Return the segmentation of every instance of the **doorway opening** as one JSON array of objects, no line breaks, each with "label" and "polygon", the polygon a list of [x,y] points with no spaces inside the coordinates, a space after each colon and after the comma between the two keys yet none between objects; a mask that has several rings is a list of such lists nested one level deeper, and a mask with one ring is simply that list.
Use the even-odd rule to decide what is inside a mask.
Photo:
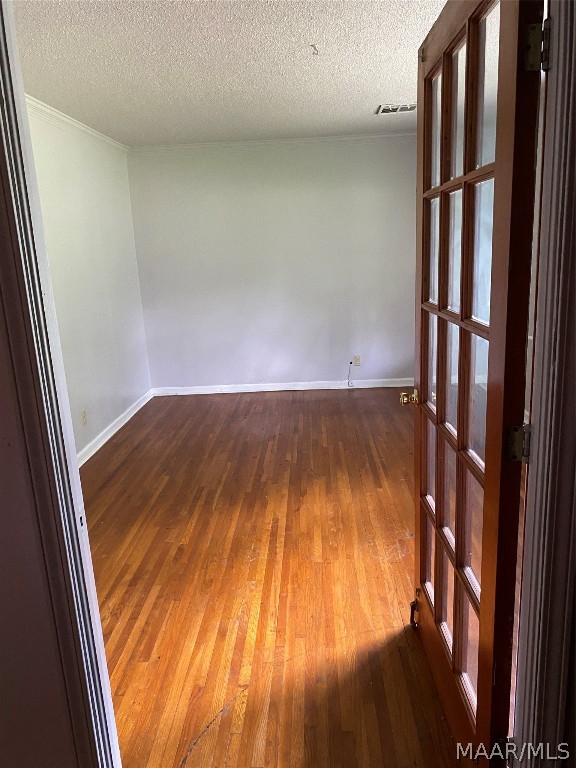
[{"label": "doorway opening", "polygon": [[[410,561],[413,532],[395,506],[411,486],[407,444],[401,436],[412,416],[392,409],[394,390],[381,389],[382,379],[350,378],[350,368],[366,356],[346,354],[349,379],[334,380],[344,391],[326,393],[327,380],[312,381],[321,392],[257,394],[239,393],[231,382],[217,385],[226,395],[200,394],[205,384],[151,387],[134,403],[84,448],[82,473],[88,509],[96,566],[107,572],[102,620],[110,623],[108,663],[114,657],[113,688],[125,716],[116,718],[132,737],[133,759],[191,765],[224,759],[269,760],[283,751],[305,764],[346,758],[348,764],[374,764],[392,749],[398,757],[412,751],[424,765],[441,753],[449,765],[453,758],[439,711],[427,694],[426,663],[401,611],[412,599]],[[154,303],[153,287],[167,263],[145,264],[149,294],[139,297],[161,324],[168,318],[174,335],[182,332],[170,317],[170,302]],[[124,350],[130,356],[138,345],[148,353],[156,343],[156,369],[148,369],[149,382],[168,366],[160,336],[149,333],[149,322]],[[136,151],[127,158],[129,193],[156,173],[159,164],[144,151]],[[158,635],[169,635],[175,615],[190,634],[168,643],[170,649],[182,642],[191,656],[167,654]],[[152,700],[151,690],[173,672],[181,675],[168,697],[168,709]],[[30,98],[29,111],[52,128],[66,121]],[[102,301],[102,326],[118,329],[115,305]],[[210,270],[214,253],[206,246],[205,258],[194,266],[211,281],[219,276]],[[380,635],[387,609],[398,623],[396,639]],[[138,203],[145,225],[158,202],[143,195]],[[412,727],[423,714],[429,731],[414,747]],[[67,132],[105,141],[68,118]],[[136,727],[158,724],[147,748]],[[109,167],[115,194],[126,190],[126,180]],[[76,416],[80,428],[89,425],[93,412],[81,407]],[[385,384],[411,384],[409,376],[390,376]],[[409,722],[408,736],[398,737],[395,724]],[[186,400],[169,394],[197,394],[190,412]],[[130,465],[136,474],[124,486],[122,474]],[[150,242],[150,230],[142,226],[139,244]],[[102,150],[91,181],[107,162]],[[236,287],[243,287],[247,274],[236,270]],[[295,743],[291,728],[299,717],[302,725]],[[121,223],[113,220],[118,238],[127,235]],[[131,270],[141,281],[140,264],[133,258]],[[254,640],[251,658],[239,650]],[[273,361],[282,371],[284,349]],[[368,166],[368,151],[354,156]],[[122,148],[109,141],[109,150],[122,154]],[[236,182],[247,170],[240,160]],[[377,634],[376,645],[359,638]],[[251,275],[258,289],[259,264]],[[242,318],[242,306],[234,308],[233,318]],[[73,292],[80,282],[76,276],[68,285]],[[207,351],[198,367],[211,364]],[[275,307],[282,304],[270,284]],[[137,308],[138,297],[132,294],[127,301]],[[176,283],[186,273],[175,270]],[[162,456],[158,447],[169,437]],[[185,324],[185,333],[199,333]]]}]

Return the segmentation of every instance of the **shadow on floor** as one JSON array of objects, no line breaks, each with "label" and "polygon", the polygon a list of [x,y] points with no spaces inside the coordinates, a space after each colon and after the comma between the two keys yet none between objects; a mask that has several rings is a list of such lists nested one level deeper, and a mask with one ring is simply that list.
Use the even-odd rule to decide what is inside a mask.
[{"label": "shadow on floor", "polygon": [[245,768],[271,766],[298,768],[379,768],[464,766],[465,762],[456,760],[456,746],[452,741],[438,702],[435,688],[416,632],[409,626],[391,635],[389,630],[373,630],[360,635],[341,637],[335,647],[324,646],[312,652],[295,638],[292,656],[262,664],[261,674],[254,674],[249,684],[237,692],[191,741],[176,764],[182,768],[198,768],[202,766]]}]

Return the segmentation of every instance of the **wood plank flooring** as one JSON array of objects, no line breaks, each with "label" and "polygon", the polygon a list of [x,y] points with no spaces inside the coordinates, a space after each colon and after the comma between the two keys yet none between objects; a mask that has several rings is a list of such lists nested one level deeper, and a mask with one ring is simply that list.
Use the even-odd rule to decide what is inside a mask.
[{"label": "wood plank flooring", "polygon": [[454,749],[417,633],[408,624],[413,585],[412,413],[398,406],[398,390],[373,389],[154,398],[81,469],[94,565],[124,768],[370,768],[439,767],[456,765]]}]

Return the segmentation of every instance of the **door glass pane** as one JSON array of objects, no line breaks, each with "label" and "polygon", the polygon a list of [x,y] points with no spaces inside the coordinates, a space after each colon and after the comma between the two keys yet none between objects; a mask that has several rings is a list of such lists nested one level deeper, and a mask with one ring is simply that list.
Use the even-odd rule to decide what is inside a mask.
[{"label": "door glass pane", "polygon": [[452,141],[451,164],[451,179],[463,174],[464,126],[465,87],[466,65],[466,45],[464,45],[452,55]]},{"label": "door glass pane", "polygon": [[471,390],[469,394],[469,430],[467,446],[482,466],[484,464],[485,456],[486,412],[488,369],[488,358],[489,342],[475,335],[471,335]]},{"label": "door glass pane", "polygon": [[427,384],[427,401],[434,410],[436,409],[437,391],[437,317],[432,314],[428,314],[428,351]]},{"label": "door glass pane", "polygon": [[492,255],[492,240],[493,220],[494,182],[492,178],[475,186],[474,195],[474,243],[473,266],[472,305],[472,318],[488,325],[490,316],[490,298]]},{"label": "door glass pane", "polygon": [[479,597],[481,579],[482,538],[483,522],[483,507],[484,495],[482,487],[470,472],[466,470],[465,491],[465,542],[464,565],[468,570],[468,578]]},{"label": "door glass pane", "polygon": [[441,132],[440,126],[441,116],[441,89],[442,77],[439,73],[432,81],[431,88],[432,93],[431,118],[431,188],[440,185],[440,154]]},{"label": "door glass pane", "polygon": [[459,338],[459,327],[452,323],[448,323],[447,334],[446,365],[446,398],[445,421],[455,434],[457,427],[458,385]]},{"label": "door glass pane", "polygon": [[462,190],[457,190],[449,195],[449,237],[448,260],[448,309],[455,312],[459,312],[460,308],[460,288],[461,254],[462,210]]},{"label": "door glass pane", "polygon": [[431,507],[435,510],[435,501],[436,497],[435,484],[436,460],[436,430],[435,426],[429,419],[425,419],[426,423],[426,451],[427,459],[426,482],[426,496]]},{"label": "door glass pane", "polygon": [[430,224],[430,241],[429,264],[429,300],[434,303],[438,303],[439,243],[440,202],[440,198],[434,198],[429,202]]},{"label": "door glass pane", "polygon": [[434,603],[434,595],[435,591],[434,587],[435,581],[434,573],[435,553],[435,530],[430,518],[426,514],[426,547],[425,570],[425,575],[426,589],[433,605]]},{"label": "door glass pane", "polygon": [[443,484],[443,496],[442,525],[449,530],[449,538],[454,547],[455,531],[456,509],[456,454],[447,441],[444,441]]},{"label": "door glass pane", "polygon": [[462,671],[466,687],[469,693],[470,701],[474,712],[476,708],[478,673],[479,624],[478,618],[468,598],[463,593],[462,597],[463,609],[462,613],[463,625],[463,648]]},{"label": "door glass pane", "polygon": [[444,551],[442,554],[442,596],[441,617],[443,634],[450,650],[452,650],[452,640],[454,635],[453,622],[454,590],[454,569],[450,560]]},{"label": "door glass pane", "polygon": [[477,125],[476,150],[476,168],[495,161],[497,91],[498,83],[499,35],[500,17],[500,8],[498,3],[485,18],[479,22],[479,61],[478,84]]}]

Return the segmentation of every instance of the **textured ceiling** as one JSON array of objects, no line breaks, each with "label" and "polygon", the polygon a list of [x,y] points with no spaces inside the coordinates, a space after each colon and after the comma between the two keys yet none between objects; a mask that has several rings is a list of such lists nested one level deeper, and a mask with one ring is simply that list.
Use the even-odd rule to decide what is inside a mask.
[{"label": "textured ceiling", "polygon": [[417,50],[444,4],[444,0],[402,0],[303,2],[297,0],[244,2],[213,0],[206,2],[104,0],[14,0],[15,17],[26,92],[112,138],[129,146],[325,136],[404,131],[415,127],[415,114],[374,115],[379,104],[413,102],[416,98]]}]

